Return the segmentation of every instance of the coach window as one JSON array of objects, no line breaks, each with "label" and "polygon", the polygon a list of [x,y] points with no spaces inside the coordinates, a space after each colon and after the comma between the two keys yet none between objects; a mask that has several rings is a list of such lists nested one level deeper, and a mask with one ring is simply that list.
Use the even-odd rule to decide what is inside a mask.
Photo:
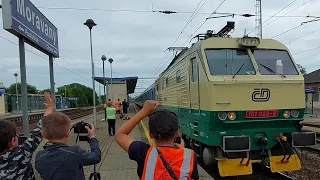
[{"label": "coach window", "polygon": [[176,73],[176,81],[178,84],[181,80],[181,73],[179,69]]},{"label": "coach window", "polygon": [[198,81],[198,67],[197,63],[196,58],[194,58],[190,61],[192,61],[192,81],[194,82]]}]

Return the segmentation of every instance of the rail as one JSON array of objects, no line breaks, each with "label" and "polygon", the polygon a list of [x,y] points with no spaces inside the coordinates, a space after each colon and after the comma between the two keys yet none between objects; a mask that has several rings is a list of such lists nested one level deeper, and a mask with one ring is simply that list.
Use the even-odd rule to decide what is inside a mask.
[{"label": "rail", "polygon": [[[73,120],[87,115],[92,114],[93,107],[85,107],[85,108],[69,109],[64,110],[58,112],[61,112],[69,116],[71,120]],[[29,124],[32,124],[38,122],[43,116],[44,112],[40,112],[30,115],[29,116]],[[15,122],[17,127],[23,126],[22,115],[20,115],[20,116],[4,118],[3,120]],[[97,106],[96,110],[99,112],[104,110],[103,106]]]}]

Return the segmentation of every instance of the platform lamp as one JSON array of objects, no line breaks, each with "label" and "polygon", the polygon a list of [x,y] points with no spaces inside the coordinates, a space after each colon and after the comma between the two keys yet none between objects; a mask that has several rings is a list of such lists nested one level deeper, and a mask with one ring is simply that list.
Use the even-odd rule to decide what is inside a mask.
[{"label": "platform lamp", "polygon": [[110,62],[111,74],[111,97],[113,101],[113,95],[112,86],[113,88],[112,82],[113,84],[112,75],[112,62],[115,61],[111,58],[109,58],[108,61]]},{"label": "platform lamp", "polygon": [[18,74],[16,73],[14,73],[14,75],[16,79],[16,101],[17,111],[19,111],[19,106],[18,93],[17,80],[17,78]]},{"label": "platform lamp", "polygon": [[89,28],[90,32],[90,42],[91,54],[91,58],[92,74],[92,81],[93,87],[92,85],[93,91],[93,122],[95,126],[97,125],[96,118],[96,105],[95,88],[94,71],[93,55],[92,46],[92,32],[91,32],[93,27],[97,25],[92,19],[87,19],[85,23],[83,24],[85,25]]},{"label": "platform lamp", "polygon": [[[89,28],[90,32],[90,39],[91,57],[92,72],[93,94],[93,119],[94,117],[93,122],[97,129],[96,114],[96,105],[95,88],[94,71],[93,55],[92,46],[92,33],[91,31],[93,27],[97,25],[92,19],[87,19],[85,23],[83,24],[85,25]],[[94,164],[94,172],[90,174],[90,175],[89,179],[91,180],[93,178],[95,180],[100,180],[100,173],[96,172],[96,164]]]},{"label": "platform lamp", "polygon": [[[106,89],[105,76],[105,68],[104,70],[105,66],[105,62],[107,59],[105,55],[102,55],[101,59],[103,63],[103,78],[104,92],[104,96],[105,98],[103,99],[104,103],[103,104],[105,105],[107,101],[106,93]],[[105,114],[104,112],[105,116],[105,120],[107,120],[106,111],[106,106],[104,106],[104,108]]]}]

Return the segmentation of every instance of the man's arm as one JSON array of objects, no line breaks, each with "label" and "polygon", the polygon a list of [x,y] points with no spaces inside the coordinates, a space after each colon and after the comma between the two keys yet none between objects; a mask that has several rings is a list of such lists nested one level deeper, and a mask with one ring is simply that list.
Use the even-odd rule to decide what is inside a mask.
[{"label": "man's arm", "polygon": [[79,157],[80,161],[80,163],[84,166],[96,164],[100,162],[101,160],[101,151],[99,145],[99,141],[95,138],[90,138],[88,142],[89,142],[91,152],[90,150],[90,152],[79,147],[78,152]]},{"label": "man's arm", "polygon": [[[42,140],[42,133],[41,135],[42,127],[42,119],[40,119],[36,126],[36,127],[34,130],[30,131],[30,137],[22,143],[20,147],[24,150],[30,153],[30,157]],[[45,99],[45,103],[44,103],[46,107],[46,112],[45,110],[44,116],[46,116],[50,114],[54,111],[54,100],[52,96],[51,97],[49,93],[45,93],[44,95]]]},{"label": "man's arm", "polygon": [[144,104],[143,108],[137,113],[128,121],[123,124],[116,132],[115,135],[115,139],[118,144],[126,151],[128,152],[129,147],[130,145],[134,140],[133,138],[128,135],[135,127],[140,121],[153,111],[155,110],[158,104],[156,101],[146,101]]}]

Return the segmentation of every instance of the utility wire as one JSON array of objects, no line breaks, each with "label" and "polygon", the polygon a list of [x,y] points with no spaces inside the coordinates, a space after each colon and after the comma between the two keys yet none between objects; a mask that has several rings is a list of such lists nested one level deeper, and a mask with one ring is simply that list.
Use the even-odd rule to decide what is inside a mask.
[{"label": "utility wire", "polygon": [[[267,25],[269,25],[274,22],[283,17],[287,17],[284,15],[286,15],[294,11],[304,5],[311,1],[312,0],[309,0],[307,1],[295,8],[281,16],[280,16],[276,19],[261,27],[269,26]],[[309,16],[303,16],[306,17],[311,17]]]},{"label": "utility wire", "polygon": [[[89,77],[82,76],[73,72],[68,69],[63,67],[64,66],[61,66],[58,64],[54,62],[53,62],[54,64],[63,69],[78,76],[85,77],[83,78],[87,78]],[[24,49],[29,52],[30,52],[35,55],[43,59],[47,60],[48,59],[44,57],[26,48]],[[19,46],[18,44],[2,36],[0,36],[0,38],[1,38],[15,45]]]},{"label": "utility wire", "polygon": [[[297,0],[293,0],[293,1],[280,10],[276,13],[261,24],[262,28],[263,26],[262,25],[266,23],[266,22],[272,18],[285,9]],[[248,35],[253,32],[256,28],[255,28],[248,33],[246,34]]]},{"label": "utility wire", "polygon": [[[174,46],[177,41],[180,37],[181,35],[188,25],[199,11],[207,0],[205,0],[205,1],[199,9],[197,13],[195,15],[195,13],[203,0],[200,0],[197,6],[190,17],[186,24],[178,36],[174,42],[172,46]],[[162,67],[159,69],[158,69],[161,64],[164,60],[167,55],[167,52],[165,56],[163,59],[162,59],[154,71],[154,72],[151,76],[155,75]]]},{"label": "utility wire", "polygon": [[299,37],[292,40],[286,43],[288,43],[289,44],[302,38],[309,35],[314,33],[320,31],[320,29],[318,29],[316,30],[311,32]]},{"label": "utility wire", "polygon": [[302,51],[301,51],[297,53],[292,54],[292,55],[296,55],[307,52],[312,51],[318,49],[320,49],[320,45],[319,47],[317,47],[309,49]]},{"label": "utility wire", "polygon": [[[206,18],[204,22],[191,34],[189,38],[193,36],[207,21],[209,17],[210,19],[212,15],[216,13],[216,12],[222,5],[226,0],[223,0],[218,6],[210,15],[208,18]],[[168,61],[170,61],[170,57],[163,65],[160,69],[166,64],[167,64]],[[181,44],[181,47],[185,45],[184,44],[190,39],[187,39],[183,44],[182,46]]]},{"label": "utility wire", "polygon": [[[115,12],[124,12],[143,13],[156,13],[173,14],[193,14],[193,12],[189,11],[161,11],[147,10],[143,10],[125,9],[109,9],[91,8],[78,8],[60,7],[38,7],[39,9],[58,10],[65,10],[84,11],[96,11]],[[302,18],[307,16],[284,16],[266,15],[261,15],[264,17],[271,17],[298,18]],[[237,16],[243,16],[243,14],[232,13],[226,12],[216,12],[213,14],[218,14],[222,15],[225,14]],[[196,14],[212,14],[212,12],[199,12]],[[257,16],[253,14],[252,14],[251,16]],[[312,0],[308,0],[310,1]]]},{"label": "utility wire", "polygon": [[294,27],[279,34],[272,37],[270,38],[272,39],[276,37],[280,36],[287,33],[300,27],[304,25],[305,24],[301,24],[299,25]]}]

